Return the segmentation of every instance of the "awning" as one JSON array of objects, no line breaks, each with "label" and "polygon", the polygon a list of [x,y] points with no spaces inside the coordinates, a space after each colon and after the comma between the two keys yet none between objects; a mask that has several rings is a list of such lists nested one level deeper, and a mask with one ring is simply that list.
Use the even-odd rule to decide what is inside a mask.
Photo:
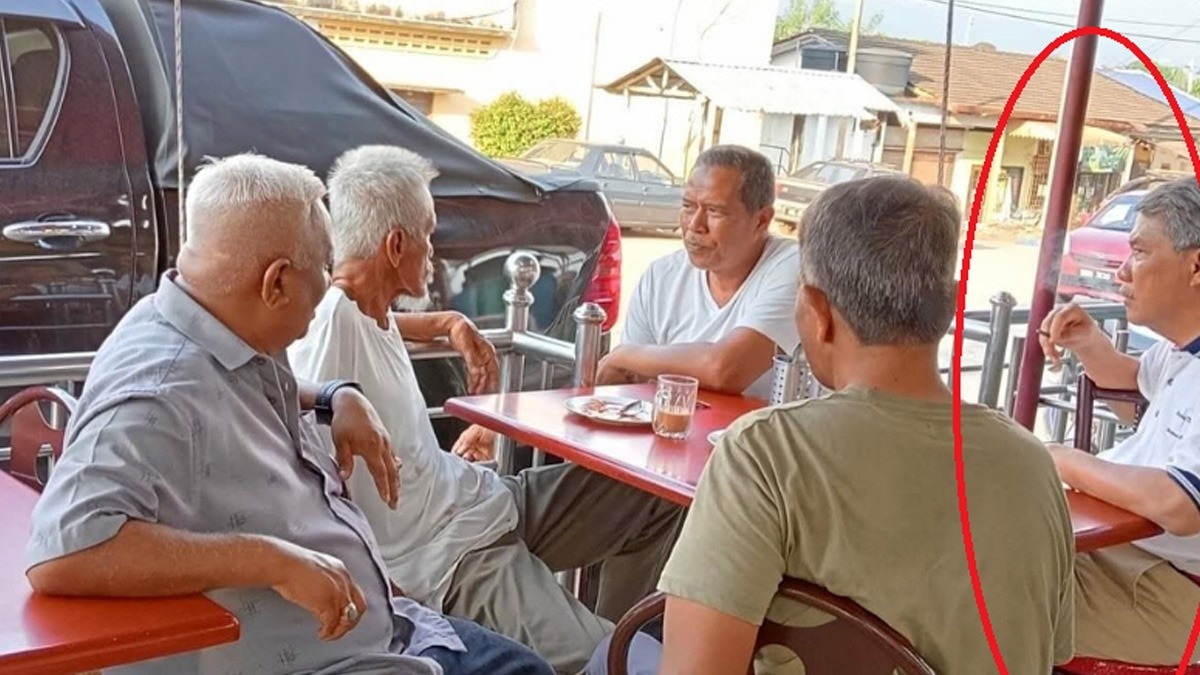
[{"label": "awning", "polygon": [[[1052,123],[1026,120],[1009,127],[1008,136],[1046,141],[1055,141],[1057,137],[1057,125]],[[1082,145],[1087,146],[1128,146],[1132,144],[1132,140],[1120,134],[1099,127],[1085,126],[1083,132],[1083,138]]]},{"label": "awning", "polygon": [[899,110],[894,102],[857,75],[828,71],[718,64],[662,59],[657,58],[602,88],[612,94],[686,99],[704,97],[720,108],[762,113],[806,116],[811,115],[873,119],[880,113],[895,113]]}]

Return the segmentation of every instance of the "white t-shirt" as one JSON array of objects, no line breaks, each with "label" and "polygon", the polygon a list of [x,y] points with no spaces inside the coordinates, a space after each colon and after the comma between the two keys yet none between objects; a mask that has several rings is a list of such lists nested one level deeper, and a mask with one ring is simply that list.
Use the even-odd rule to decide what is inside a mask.
[{"label": "white t-shirt", "polygon": [[364,512],[377,539],[382,557],[393,579],[410,598],[439,611],[458,563],[467,552],[486,547],[517,526],[518,518],[514,499],[494,471],[468,462],[440,449],[408,354],[393,318],[385,331],[338,288],[333,286],[319,305],[307,335],[289,348],[289,358],[298,377],[318,382],[336,378],[357,381],[378,412],[401,462],[399,507],[393,512],[380,497],[364,461],[358,457],[348,485],[353,499]]},{"label": "white t-shirt", "polygon": [[[771,236],[757,265],[730,301],[723,307],[718,306],[709,289],[706,272],[690,264],[686,251],[682,250],[654,261],[642,276],[631,298],[622,339],[624,343],[664,345],[697,342],[717,342],[739,327],[750,328],[769,338],[789,354],[800,341],[794,318],[800,248],[796,242]],[[769,400],[773,374],[770,368],[744,391],[748,395]]]},{"label": "white t-shirt", "polygon": [[[1107,460],[1124,464],[1165,469],[1200,509],[1200,353],[1200,344],[1193,343],[1184,349],[1178,349],[1164,340],[1142,354],[1138,376],[1138,384],[1143,396],[1151,402],[1135,433],[1119,446],[1098,455]],[[1164,534],[1133,543],[1141,548],[1162,558],[1191,574],[1200,574],[1200,535],[1184,537]]]}]

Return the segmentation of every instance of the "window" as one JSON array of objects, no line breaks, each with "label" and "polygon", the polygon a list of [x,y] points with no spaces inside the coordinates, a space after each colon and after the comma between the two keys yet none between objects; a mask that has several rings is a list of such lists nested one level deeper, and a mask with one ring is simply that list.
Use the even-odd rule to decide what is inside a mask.
[{"label": "window", "polygon": [[831,185],[858,179],[862,169],[850,166],[835,164],[828,164],[818,174],[817,181]]},{"label": "window", "polygon": [[636,174],[629,153],[608,151],[603,153],[597,166],[595,173],[597,177],[631,181],[636,180]]},{"label": "window", "polygon": [[1131,232],[1135,222],[1137,213],[1135,208],[1142,196],[1130,195],[1115,198],[1091,219],[1088,225],[1099,229]]},{"label": "window", "polygon": [[670,171],[653,157],[648,155],[636,154],[634,158],[638,181],[641,182],[669,185],[673,184],[674,179]]},{"label": "window", "polygon": [[586,158],[588,150],[587,146],[568,142],[553,141],[540,143],[525,153],[524,158],[540,161],[552,165],[573,168],[579,167]]},{"label": "window", "polygon": [[7,80],[12,86],[12,110],[5,115],[11,135],[9,157],[22,157],[29,151],[50,115],[62,59],[59,41],[53,28],[49,24],[17,19],[5,19],[0,22],[3,26]]},{"label": "window", "polygon": [[805,180],[810,181],[815,180],[817,173],[826,165],[820,162],[818,163],[810,164],[796,171],[793,175],[793,177],[799,180]]}]

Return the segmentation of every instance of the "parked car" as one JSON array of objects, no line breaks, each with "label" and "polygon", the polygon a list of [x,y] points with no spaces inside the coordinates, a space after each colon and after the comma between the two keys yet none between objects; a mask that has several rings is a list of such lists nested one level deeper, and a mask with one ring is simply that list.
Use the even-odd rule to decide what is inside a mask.
[{"label": "parked car", "polygon": [[572,140],[552,139],[538,143],[517,158],[507,158],[500,161],[525,175],[537,177],[551,176],[562,179],[590,178],[595,180],[610,202],[615,216],[621,227],[631,230],[652,231],[675,231],[679,226],[679,213],[682,197],[680,182],[655,155],[644,149],[615,144],[601,144]]},{"label": "parked car", "polygon": [[[180,244],[174,90],[173,1],[161,0],[0,0],[0,74],[11,73],[0,97],[0,356],[95,351],[131,305],[154,291],[161,274],[172,265]],[[583,299],[601,303],[615,322],[620,294],[620,230],[596,184],[552,175],[524,177],[484,157],[444,131],[372,79],[341,50],[308,25],[282,9],[247,0],[188,0],[183,15],[185,172],[190,177],[204,157],[251,151],[308,166],[322,177],[340,153],[366,143],[400,144],[430,158],[441,173],[432,185],[439,222],[433,238],[437,258],[431,292],[436,308],[455,308],[491,327],[503,322],[504,258],[517,248],[534,252],[543,262],[543,277],[533,290],[532,329],[555,337],[574,338],[573,310]],[[429,361],[416,364],[426,395],[435,404],[464,390],[460,361]]]},{"label": "parked car", "polygon": [[815,200],[817,196],[831,185],[881,175],[906,175],[901,172],[882,165],[850,160],[829,160],[812,163],[797,170],[790,175],[777,177],[776,185],[775,219],[789,228],[797,227],[805,209]]},{"label": "parked car", "polygon": [[1068,235],[1058,283],[1058,294],[1063,301],[1079,296],[1113,302],[1121,302],[1120,284],[1116,279],[1116,272],[1130,253],[1129,237],[1136,220],[1136,206],[1150,190],[1135,189],[1110,196],[1085,223]]}]

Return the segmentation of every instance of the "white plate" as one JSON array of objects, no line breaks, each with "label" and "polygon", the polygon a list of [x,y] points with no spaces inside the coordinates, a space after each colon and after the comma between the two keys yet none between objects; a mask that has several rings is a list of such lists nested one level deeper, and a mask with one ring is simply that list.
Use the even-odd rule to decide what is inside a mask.
[{"label": "white plate", "polygon": [[631,398],[607,396],[580,396],[568,399],[563,403],[569,411],[597,422],[607,424],[619,426],[645,426],[651,424],[652,404],[648,401],[641,401],[641,405],[623,415],[619,412],[626,406],[632,404],[636,399]]},{"label": "white plate", "polygon": [[714,431],[709,434],[707,438],[709,443],[715,446],[725,432],[725,429],[720,429]]}]

